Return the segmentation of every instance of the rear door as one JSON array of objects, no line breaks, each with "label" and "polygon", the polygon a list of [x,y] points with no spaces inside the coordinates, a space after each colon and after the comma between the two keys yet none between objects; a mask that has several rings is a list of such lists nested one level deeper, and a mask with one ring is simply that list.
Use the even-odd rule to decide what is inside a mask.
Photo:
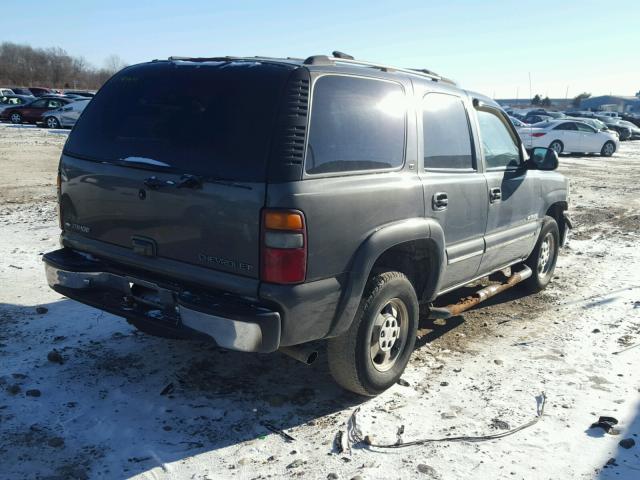
[{"label": "rear door", "polygon": [[535,243],[538,227],[539,198],[537,176],[526,169],[519,139],[503,113],[496,108],[481,105],[476,110],[481,149],[484,162],[486,185],[488,196],[488,211],[485,236],[485,251],[479,270],[481,275],[504,267],[519,259],[526,257]]},{"label": "rear door", "polygon": [[39,118],[41,113],[47,109],[47,99],[39,99],[24,107],[21,112],[24,121],[32,122]]},{"label": "rear door", "polygon": [[581,134],[578,130],[575,122],[562,122],[553,128],[551,132],[553,138],[550,138],[551,141],[558,139],[562,141],[564,147],[562,151],[569,152],[580,152],[582,147]]},{"label": "rear door", "polygon": [[127,249],[144,256],[174,260],[254,278],[258,277],[261,208],[265,205],[267,159],[279,98],[291,70],[287,67],[245,62],[157,62],[128,68],[113,77],[87,106],[68,139],[62,161],[62,214],[67,232]]},{"label": "rear door", "polygon": [[466,101],[460,96],[446,92],[429,92],[423,98],[420,122],[422,130],[422,154],[423,162],[420,175],[423,184],[426,216],[436,219],[442,227],[445,234],[447,265],[441,287],[444,289],[469,280],[477,273],[484,250],[484,233],[486,224],[488,207],[488,196],[485,178],[479,168],[474,153]]}]

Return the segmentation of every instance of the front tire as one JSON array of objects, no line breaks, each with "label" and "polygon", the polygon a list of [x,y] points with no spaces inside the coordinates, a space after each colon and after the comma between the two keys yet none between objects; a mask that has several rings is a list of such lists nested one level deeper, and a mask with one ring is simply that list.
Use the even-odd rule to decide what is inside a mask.
[{"label": "front tire", "polygon": [[13,124],[21,124],[22,122],[22,117],[20,113],[13,113],[10,115],[10,119]]},{"label": "front tire", "polygon": [[559,249],[559,229],[556,220],[550,216],[546,216],[537,242],[533,251],[525,263],[532,271],[531,277],[523,282],[524,286],[533,293],[541,291],[549,284],[553,276],[557,260]]},{"label": "front tire", "polygon": [[559,156],[563,151],[564,147],[562,142],[558,140],[554,140],[549,146],[549,148],[555,151]]},{"label": "front tire", "polygon": [[615,152],[616,148],[614,143],[610,141],[607,141],[603,146],[601,150],[601,155],[605,157],[611,157]]},{"label": "front tire", "polygon": [[419,315],[419,305],[413,285],[403,273],[390,271],[372,276],[367,283],[363,297],[350,328],[338,337],[329,339],[327,349],[329,367],[332,375],[338,384],[347,390],[366,396],[377,395],[396,383],[402,374],[409,360],[415,344]]}]

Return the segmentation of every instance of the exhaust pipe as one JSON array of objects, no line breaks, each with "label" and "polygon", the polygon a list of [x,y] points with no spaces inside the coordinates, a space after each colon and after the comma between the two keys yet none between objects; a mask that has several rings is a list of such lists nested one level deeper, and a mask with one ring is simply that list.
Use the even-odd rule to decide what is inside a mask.
[{"label": "exhaust pipe", "polygon": [[278,351],[295,359],[307,365],[310,365],[315,362],[318,356],[318,352],[315,348],[302,344],[304,345],[297,345],[293,346],[281,347]]},{"label": "exhaust pipe", "polygon": [[511,275],[503,284],[491,285],[480,290],[473,295],[464,299],[457,303],[443,307],[435,307],[430,310],[429,318],[434,319],[446,319],[459,314],[504,291],[531,277],[532,271],[527,265],[522,270]]}]

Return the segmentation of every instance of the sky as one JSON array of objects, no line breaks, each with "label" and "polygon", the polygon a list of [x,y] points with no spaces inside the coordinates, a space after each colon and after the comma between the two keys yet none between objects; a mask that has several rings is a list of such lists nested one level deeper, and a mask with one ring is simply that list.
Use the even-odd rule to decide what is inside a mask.
[{"label": "sky", "polygon": [[108,55],[117,54],[128,64],[176,55],[197,56],[252,55],[305,57],[340,50],[360,59],[413,68],[427,68],[455,80],[464,88],[477,91],[496,98],[528,98],[535,93],[553,98],[571,98],[580,93],[633,95],[640,90],[640,0],[594,1],[590,0],[468,1],[453,0],[353,1],[341,0],[306,1],[122,0],[67,0],[54,3],[36,0],[2,0],[2,12],[22,11],[21,21],[4,21],[0,40],[28,44],[34,47],[61,47],[71,55],[82,56],[96,66],[103,66]]}]

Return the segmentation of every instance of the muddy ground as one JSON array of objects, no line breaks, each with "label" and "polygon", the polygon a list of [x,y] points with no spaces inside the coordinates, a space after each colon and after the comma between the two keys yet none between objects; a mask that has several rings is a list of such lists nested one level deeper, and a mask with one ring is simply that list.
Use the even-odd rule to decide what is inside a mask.
[{"label": "muddy ground", "polygon": [[[140,334],[120,319],[62,298],[46,286],[39,255],[57,247],[57,222],[55,218],[55,169],[67,132],[0,124],[0,454],[0,478],[325,478],[334,473],[339,478],[554,478],[640,478],[640,447],[622,448],[617,442],[629,438],[640,441],[640,369],[640,289],[640,142],[626,142],[612,159],[595,156],[562,156],[560,171],[571,179],[571,211],[577,226],[568,247],[563,250],[552,285],[543,293],[528,296],[516,288],[463,315],[444,321],[422,320],[419,340],[403,383],[372,400],[345,393],[333,384],[323,358],[309,368],[281,355],[250,355],[223,351],[204,343],[168,341]],[[535,419],[543,390],[548,398],[544,416],[533,426],[505,439],[484,442],[438,443],[387,451],[355,445],[351,453],[339,453],[332,442],[358,405],[361,429],[381,442],[394,443],[401,425],[403,439],[491,434]],[[602,414],[618,418],[619,436],[588,428]],[[288,432],[293,441],[270,431],[270,425]]]}]

